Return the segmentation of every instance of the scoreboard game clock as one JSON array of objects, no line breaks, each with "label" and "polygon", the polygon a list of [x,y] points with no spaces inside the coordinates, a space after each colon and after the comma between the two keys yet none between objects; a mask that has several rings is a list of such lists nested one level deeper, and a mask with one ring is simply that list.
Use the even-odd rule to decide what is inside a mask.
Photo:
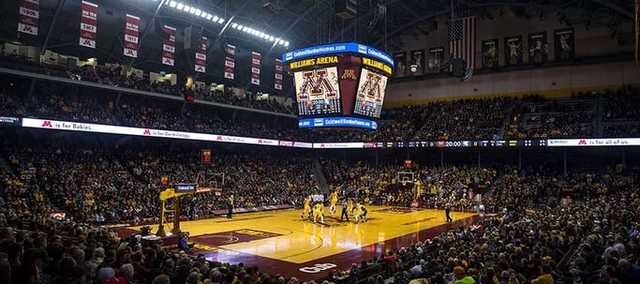
[{"label": "scoreboard game clock", "polygon": [[294,73],[295,94],[300,128],[333,127],[340,127],[377,129],[377,124],[375,120],[380,118],[388,78],[393,75],[394,61],[390,55],[382,51],[357,43],[350,42],[321,45],[309,47],[288,52],[282,55],[282,61],[286,63],[290,71]]}]

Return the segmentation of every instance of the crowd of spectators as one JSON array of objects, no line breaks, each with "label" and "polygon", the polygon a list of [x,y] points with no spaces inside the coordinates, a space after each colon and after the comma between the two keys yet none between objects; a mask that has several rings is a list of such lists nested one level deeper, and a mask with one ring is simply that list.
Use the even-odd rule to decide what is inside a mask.
[{"label": "crowd of spectators", "polygon": [[[215,152],[211,164],[202,165],[198,151],[193,146],[139,145],[135,142],[113,146],[111,140],[72,146],[63,141],[40,140],[32,145],[24,141],[20,146],[3,145],[3,153],[8,165],[0,169],[0,276],[3,283],[298,283],[298,280],[264,274],[254,267],[218,263],[142,242],[136,237],[121,238],[110,229],[95,227],[95,223],[133,221],[155,216],[159,210],[157,198],[163,176],[174,182],[192,181],[198,175],[201,182],[223,187],[223,194],[205,193],[184,201],[192,208],[187,214],[192,218],[208,216],[215,209],[224,208],[224,199],[231,193],[235,194],[238,207],[283,204],[299,206],[302,199],[318,187],[310,169],[313,161],[302,157]],[[321,164],[330,187],[375,202],[407,207],[416,200],[416,192],[412,182],[402,185],[402,172],[413,172],[413,179],[420,181],[419,206],[437,208],[449,207],[459,210],[479,210],[489,214],[475,225],[446,232],[408,247],[386,251],[375,258],[355,265],[347,272],[330,274],[328,282],[341,282],[346,274],[350,282],[382,283],[386,280],[395,283],[449,283],[466,279],[464,283],[638,283],[640,275],[640,223],[638,178],[619,168],[600,173],[578,172],[565,176],[551,170],[499,168],[468,166],[423,167],[414,164],[412,170],[388,163],[375,164],[322,158]],[[45,213],[59,210],[68,213],[66,221],[49,219]]]},{"label": "crowd of spectators", "polygon": [[273,99],[258,100],[255,96],[250,95],[241,97],[228,88],[223,91],[213,89],[208,86],[193,87],[187,88],[169,80],[150,80],[148,71],[132,72],[130,67],[118,63],[74,65],[64,65],[40,62],[34,62],[29,59],[12,54],[0,55],[0,65],[11,68],[34,72],[76,80],[98,83],[112,86],[152,92],[181,97],[192,96],[197,99],[232,105],[277,112],[288,113],[293,113],[292,105],[282,103]]},{"label": "crowd of spectators", "polygon": [[640,98],[637,94],[638,90],[628,87],[610,93],[603,96],[602,100],[605,106],[605,112],[603,115],[603,135],[609,137],[637,137],[640,133],[640,123],[637,118],[640,117]]},{"label": "crowd of spectators", "polygon": [[629,87],[617,91],[555,99],[533,96],[514,98],[476,99],[433,103],[385,110],[378,130],[336,129],[299,129],[293,119],[237,116],[230,111],[197,104],[191,104],[180,101],[155,99],[134,95],[116,95],[98,90],[91,90],[71,85],[41,81],[35,84],[32,96],[25,96],[31,86],[28,80],[9,78],[3,80],[0,98],[0,116],[13,116],[35,117],[153,128],[312,142],[397,141],[473,140],[540,138],[627,137],[637,135],[640,128],[640,119],[636,110],[640,103],[637,90]]},{"label": "crowd of spectators", "polygon": [[[638,221],[640,200],[637,175],[617,167],[598,173],[591,171],[573,173],[565,176],[551,169],[534,168],[520,171],[508,167],[488,168],[470,166],[422,167],[407,169],[399,165],[387,164],[374,165],[370,163],[323,159],[322,163],[328,180],[349,195],[369,198],[371,202],[390,205],[442,208],[449,207],[458,210],[472,210],[487,213],[499,213],[493,217],[487,217],[473,227],[465,227],[419,242],[412,246],[381,254],[377,258],[354,265],[349,272],[352,278],[369,283],[383,283],[382,280],[407,283],[411,280],[423,283],[635,283],[640,280],[640,225]],[[409,185],[401,183],[403,172],[414,172],[412,178],[421,184],[422,190],[418,192],[412,181]],[[472,282],[456,282],[466,277],[473,278]]]},{"label": "crowd of spectators", "polygon": [[[617,189],[611,188],[603,192],[590,192],[591,198],[575,200],[568,204],[542,202],[529,209],[512,209],[498,217],[485,218],[474,226],[460,228],[417,243],[412,246],[389,252],[374,259],[355,266],[351,269],[352,277],[372,283],[383,283],[380,279],[392,279],[394,283],[473,283],[636,283],[640,280],[640,267],[638,263],[640,239],[640,227],[637,221],[639,213],[636,209],[640,202],[637,190],[629,191],[629,188]],[[513,204],[517,208],[521,204]]]},{"label": "crowd of spectators", "polygon": [[[321,162],[327,179],[331,186],[351,195],[363,194],[373,202],[390,205],[411,206],[413,201],[418,201],[422,207],[439,208],[451,207],[460,210],[469,210],[478,211],[481,203],[483,211],[496,213],[512,204],[518,204],[524,207],[533,207],[540,202],[578,196],[579,198],[591,197],[583,195],[593,192],[599,192],[608,188],[621,189],[635,182],[630,176],[617,174],[621,169],[613,169],[603,174],[588,172],[578,172],[565,176],[556,171],[539,168],[527,168],[520,170],[511,167],[441,166],[423,167],[412,165],[410,169],[399,163],[384,163],[376,164],[362,161],[354,162],[322,158]],[[419,183],[419,190],[414,185],[415,181]]]},{"label": "crowd of spectators", "polygon": [[96,145],[77,147],[62,142],[40,141],[37,145],[7,146],[2,150],[13,174],[5,176],[5,202],[16,207],[44,207],[48,210],[62,210],[79,221],[105,223],[132,221],[139,223],[142,219],[157,218],[160,204],[158,194],[167,187],[162,183],[163,177],[170,183],[197,183],[222,190],[199,194],[186,200],[189,217],[212,216],[214,211],[226,208],[227,197],[233,194],[235,206],[242,208],[275,205],[298,206],[306,193],[316,190],[318,186],[309,166],[312,162],[308,158],[299,157],[279,158],[268,155],[236,154],[215,153],[210,164],[201,164],[198,150],[176,148],[170,149],[145,147],[135,150],[128,148],[122,149]]}]

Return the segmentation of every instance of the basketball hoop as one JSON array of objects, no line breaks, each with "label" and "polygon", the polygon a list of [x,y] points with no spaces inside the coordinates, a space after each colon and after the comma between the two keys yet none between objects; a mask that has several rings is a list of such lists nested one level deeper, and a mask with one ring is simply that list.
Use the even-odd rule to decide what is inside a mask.
[{"label": "basketball hoop", "polygon": [[401,171],[397,173],[397,180],[403,185],[401,186],[405,186],[409,183],[413,183],[415,179],[414,178],[414,172],[410,171]]}]

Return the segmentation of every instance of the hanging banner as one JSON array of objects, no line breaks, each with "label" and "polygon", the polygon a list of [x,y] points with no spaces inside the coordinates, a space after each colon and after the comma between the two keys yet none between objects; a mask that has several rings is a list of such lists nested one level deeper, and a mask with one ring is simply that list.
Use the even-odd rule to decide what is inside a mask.
[{"label": "hanging banner", "polygon": [[39,0],[21,0],[19,4],[18,17],[18,32],[24,33],[36,36],[38,35],[39,9]]},{"label": "hanging banner", "polygon": [[87,1],[82,1],[81,8],[80,31],[79,45],[90,48],[96,48],[97,19],[97,15],[98,5]]},{"label": "hanging banner", "polygon": [[260,85],[260,81],[261,63],[261,59],[262,57],[260,53],[256,52],[252,52],[251,59],[252,59],[251,64],[251,84],[256,85]]},{"label": "hanging banner", "polygon": [[505,61],[506,65],[517,65],[522,64],[523,60],[522,45],[522,36],[514,36],[505,38],[505,43],[504,41],[505,49]]},{"label": "hanging banner", "polygon": [[282,60],[281,60],[277,58],[276,57],[275,62],[274,89],[278,90],[282,90],[283,88],[282,84],[283,80],[283,67]]},{"label": "hanging banner", "polygon": [[139,30],[140,18],[134,15],[126,14],[126,21],[124,33],[124,46],[123,55],[130,57],[137,58],[137,54],[139,45]]},{"label": "hanging banner", "polygon": [[224,74],[224,78],[232,80],[235,79],[235,56],[236,48],[235,46],[230,44],[226,44],[225,48],[225,52],[226,56],[225,55]]},{"label": "hanging banner", "polygon": [[575,37],[573,28],[568,28],[564,29],[554,30],[554,45],[555,59],[558,61],[571,61],[575,56]]},{"label": "hanging banner", "polygon": [[394,74],[395,77],[404,77],[406,74],[406,66],[407,60],[406,53],[404,52],[396,52],[398,53],[394,53],[394,60],[396,64],[396,68]]},{"label": "hanging banner", "polygon": [[426,72],[431,73],[437,73],[441,72],[442,68],[443,67],[445,63],[444,58],[444,47],[437,47],[433,48],[428,49],[428,55],[427,68]]},{"label": "hanging banner", "polygon": [[424,50],[413,50],[415,51],[411,51],[411,60],[409,66],[410,70],[413,75],[420,75],[424,74],[424,64],[425,66]]},{"label": "hanging banner", "polygon": [[163,43],[162,60],[162,64],[172,66],[174,66],[175,50],[175,44],[176,28],[169,26],[165,25],[163,26],[164,38]]},{"label": "hanging banner", "polygon": [[490,40],[483,40],[481,43],[482,63],[482,67],[485,68],[494,69],[498,68],[499,64],[499,48],[498,39],[492,39]]},{"label": "hanging banner", "polygon": [[529,34],[528,40],[529,54],[529,64],[534,64],[538,65],[546,63],[548,56],[548,51],[549,49],[547,41],[547,34],[548,33],[544,32]]},{"label": "hanging banner", "polygon": [[201,38],[199,47],[195,54],[195,71],[198,72],[202,72],[202,73],[206,72],[206,62],[208,46],[208,41],[207,37],[203,36]]},{"label": "hanging banner", "polygon": [[211,149],[202,149],[201,152],[201,160],[202,164],[210,164],[211,162],[211,158],[212,154]]}]

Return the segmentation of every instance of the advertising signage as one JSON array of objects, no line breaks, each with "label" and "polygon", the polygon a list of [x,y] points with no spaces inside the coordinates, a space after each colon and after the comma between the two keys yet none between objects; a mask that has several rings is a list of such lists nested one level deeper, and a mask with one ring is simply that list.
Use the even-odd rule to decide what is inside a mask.
[{"label": "advertising signage", "polygon": [[[407,141],[335,142],[318,143],[286,140],[282,140],[200,133],[132,127],[42,119],[26,118],[2,117],[0,121],[4,123],[30,128],[95,133],[100,133],[189,140],[207,141],[221,143],[232,143],[295,148],[320,149],[407,148],[498,148],[521,147],[527,148],[532,147],[598,147],[621,146],[640,146],[640,138],[555,139],[509,140],[473,140]],[[336,126],[352,124],[348,126],[374,129],[378,127],[376,122],[358,118],[349,117],[343,118],[335,117],[318,119],[306,119],[300,122],[303,128],[308,128],[324,126]]]},{"label": "advertising signage", "polygon": [[353,42],[347,42],[345,43],[337,43],[313,46],[295,50],[282,54],[282,61],[285,62],[306,58],[320,56],[336,54],[355,53],[382,61],[394,67],[395,66],[394,61],[390,55],[383,51],[361,44]]}]

